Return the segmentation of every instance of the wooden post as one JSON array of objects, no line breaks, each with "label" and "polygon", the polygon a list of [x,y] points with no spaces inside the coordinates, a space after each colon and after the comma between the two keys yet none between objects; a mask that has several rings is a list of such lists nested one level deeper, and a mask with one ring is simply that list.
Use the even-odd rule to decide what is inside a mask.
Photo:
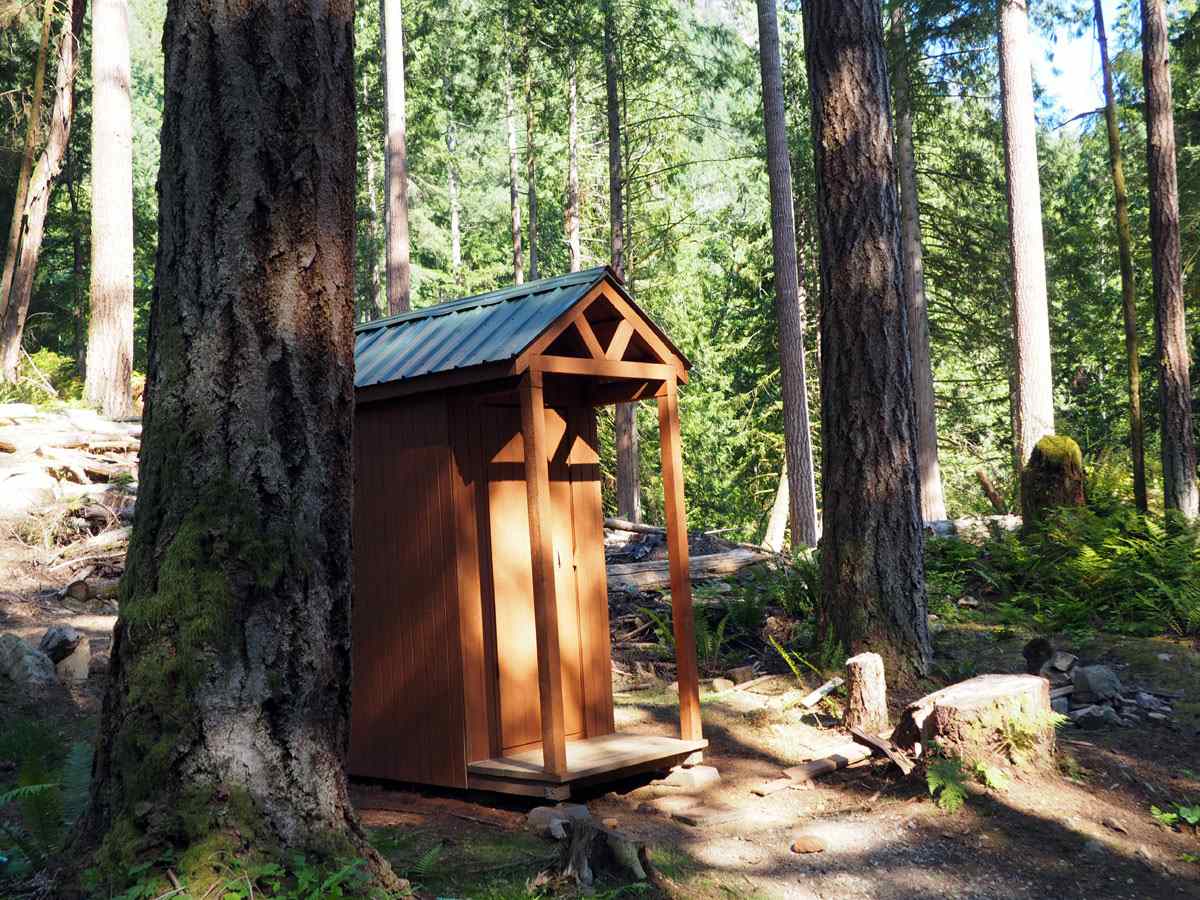
[{"label": "wooden post", "polygon": [[542,372],[530,369],[522,378],[520,393],[532,569],[532,577],[544,770],[558,776],[566,773],[565,730],[555,573],[543,396]]},{"label": "wooden post", "polygon": [[662,474],[665,498],[665,512],[669,560],[674,634],[680,707],[680,737],[685,740],[697,740],[702,737],[692,595],[690,583],[688,541],[684,496],[676,379],[673,374],[665,380],[665,391],[658,399]]},{"label": "wooden post", "polygon": [[867,652],[851,657],[846,661],[847,679],[847,702],[844,723],[847,728],[856,727],[869,734],[877,735],[887,730],[889,723],[884,666],[879,654]]}]

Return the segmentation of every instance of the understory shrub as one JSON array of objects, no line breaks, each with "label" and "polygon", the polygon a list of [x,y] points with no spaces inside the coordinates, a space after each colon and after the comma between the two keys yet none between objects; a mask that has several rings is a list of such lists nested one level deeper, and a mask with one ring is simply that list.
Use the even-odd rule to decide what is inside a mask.
[{"label": "understory shrub", "polygon": [[0,402],[19,402],[37,404],[49,404],[57,402],[77,402],[81,400],[84,380],[78,375],[73,358],[47,349],[41,349],[30,355],[22,354],[18,367],[18,380],[12,384],[0,384]]},{"label": "understory shrub", "polygon": [[1043,630],[1096,630],[1135,635],[1174,633],[1183,636],[1200,634],[1200,528],[1177,519],[1142,515],[1127,507],[1110,508],[1111,512],[1090,508],[1056,510],[1047,515],[1045,521],[1024,534],[1006,533],[976,548],[958,540],[932,539],[927,543],[926,563],[932,609],[970,590],[991,595]]}]

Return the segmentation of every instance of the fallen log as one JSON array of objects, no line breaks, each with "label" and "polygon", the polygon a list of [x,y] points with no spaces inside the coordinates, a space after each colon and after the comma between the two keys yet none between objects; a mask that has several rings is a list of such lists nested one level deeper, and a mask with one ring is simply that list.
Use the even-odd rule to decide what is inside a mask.
[{"label": "fallen log", "polygon": [[606,517],[604,520],[604,527],[610,529],[646,534],[665,534],[666,530],[664,527],[635,522],[630,520],[612,517]]},{"label": "fallen log", "polygon": [[850,731],[855,740],[874,750],[883,754],[907,776],[913,771],[915,764],[889,740],[869,733],[857,727],[850,727]]},{"label": "fallen log", "polygon": [[803,706],[809,709],[813,707],[824,697],[844,683],[843,678],[835,676],[811,692],[798,702]]},{"label": "fallen log", "polygon": [[[669,560],[634,562],[607,565],[608,586],[611,591],[619,588],[642,590],[670,586]],[[689,576],[692,581],[701,581],[735,573],[744,567],[772,558],[769,554],[753,551],[743,547],[725,552],[695,556],[689,560]]]},{"label": "fallen log", "polygon": [[818,776],[830,773],[868,759],[874,750],[859,743],[849,743],[824,757],[782,770],[784,775],[797,782],[807,782]]}]

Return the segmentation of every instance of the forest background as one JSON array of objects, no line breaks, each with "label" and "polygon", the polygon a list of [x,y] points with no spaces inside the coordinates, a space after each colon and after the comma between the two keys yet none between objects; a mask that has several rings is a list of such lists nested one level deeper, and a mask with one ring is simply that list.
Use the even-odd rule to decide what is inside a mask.
[{"label": "forest background", "polygon": [[[695,365],[680,403],[690,520],[750,540],[760,539],[778,485],[784,452],[770,229],[754,5],[736,0],[621,0],[615,4],[627,241],[626,276],[638,301],[662,324]],[[410,0],[404,6],[413,305],[419,308],[513,281],[504,72],[512,68],[524,204],[531,181],[524,163],[530,134],[535,142],[539,274],[567,272],[568,77],[575,71],[578,86],[581,231],[584,267],[609,261],[609,205],[601,5],[579,4],[566,13],[528,4],[517,28],[506,25],[501,5],[482,0]],[[992,511],[975,475],[981,468],[1015,507],[1010,416],[1011,341],[1009,267],[994,17],[985,5],[937,0],[909,10],[909,57],[942,476],[951,517]],[[1032,5],[1037,39],[1038,137],[1058,430],[1081,443],[1094,483],[1110,494],[1132,498],[1120,281],[1104,120],[1101,109],[1064,109],[1100,87],[1090,2],[1055,0]],[[91,27],[84,27],[75,87],[76,109],[65,166],[52,196],[24,344],[37,364],[61,387],[78,383],[86,347],[90,271]],[[142,371],[157,238],[157,179],[163,84],[161,40],[166,0],[130,0],[134,147],[135,370]],[[361,321],[384,314],[384,112],[378,3],[359,2],[355,27],[358,98],[357,313]],[[1138,6],[1105,2],[1130,198],[1143,371],[1155,373]],[[1200,80],[1185,73],[1200,71],[1200,4],[1170,2],[1186,302],[1194,312],[1200,301]],[[780,20],[801,275],[806,292],[810,370],[819,370],[813,164],[799,3],[784,3]],[[0,7],[0,230],[8,231],[39,37],[38,4]],[[662,521],[653,409],[640,412],[643,508],[648,521]],[[1156,378],[1143,379],[1151,505],[1162,508]],[[1200,350],[1200,316],[1189,320],[1194,385]],[[818,378],[809,377],[810,409],[820,409]],[[1050,56],[1074,66],[1090,58],[1087,69],[1054,69]],[[820,461],[820,422],[813,419],[814,458]],[[611,448],[611,416],[602,418],[602,438]],[[612,485],[611,452],[604,454],[606,484]],[[461,259],[453,252],[456,217]]]}]

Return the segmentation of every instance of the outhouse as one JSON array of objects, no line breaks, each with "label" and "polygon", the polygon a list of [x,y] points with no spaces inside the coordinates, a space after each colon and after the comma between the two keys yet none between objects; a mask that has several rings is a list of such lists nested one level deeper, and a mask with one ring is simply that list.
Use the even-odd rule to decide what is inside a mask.
[{"label": "outhouse", "polygon": [[[575,785],[670,766],[707,746],[701,734],[676,389],[687,380],[688,361],[632,299],[611,269],[598,268],[499,290],[367,323],[356,328],[353,662],[352,722],[348,772],[363,777],[561,798]],[[617,733],[614,722],[596,414],[601,405],[654,398],[658,405],[680,704],[679,738]]]}]

